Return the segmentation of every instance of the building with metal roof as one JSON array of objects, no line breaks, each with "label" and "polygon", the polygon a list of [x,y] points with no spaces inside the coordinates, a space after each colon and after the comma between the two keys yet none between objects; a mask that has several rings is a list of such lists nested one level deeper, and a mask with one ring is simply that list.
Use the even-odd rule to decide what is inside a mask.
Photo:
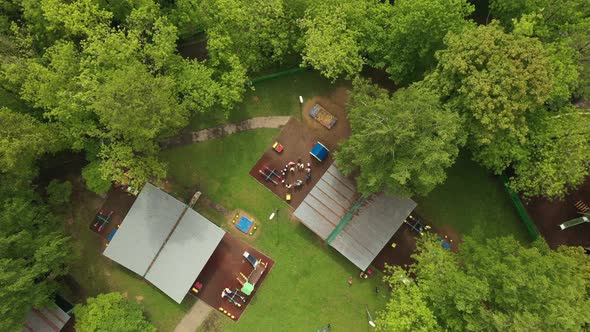
[{"label": "building with metal roof", "polygon": [[217,247],[225,232],[198,213],[158,188],[148,183],[144,187],[126,216],[117,232],[103,253],[107,257],[145,278],[177,302],[181,303],[193,283]]},{"label": "building with metal roof", "polygon": [[310,229],[362,270],[366,270],[371,263],[395,233],[417,205],[413,200],[383,193],[377,194],[367,198],[362,198],[357,192],[355,182],[346,177],[339,170],[334,162],[327,170],[293,214]]}]

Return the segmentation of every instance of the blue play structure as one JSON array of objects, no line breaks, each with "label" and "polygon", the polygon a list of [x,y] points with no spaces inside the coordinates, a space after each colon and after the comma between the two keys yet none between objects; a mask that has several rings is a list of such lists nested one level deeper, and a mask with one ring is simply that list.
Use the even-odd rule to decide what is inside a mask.
[{"label": "blue play structure", "polygon": [[241,217],[237,223],[236,224],[236,228],[243,232],[244,233],[249,234],[250,229],[253,224],[253,221],[249,220],[247,217],[243,216],[241,216]]},{"label": "blue play structure", "polygon": [[107,238],[107,242],[108,241],[110,242],[116,233],[118,229],[119,228],[113,228]]},{"label": "blue play structure", "polygon": [[328,156],[329,152],[329,151],[322,143],[318,142],[317,142],[311,150],[310,153],[311,155],[321,162],[322,161]]}]

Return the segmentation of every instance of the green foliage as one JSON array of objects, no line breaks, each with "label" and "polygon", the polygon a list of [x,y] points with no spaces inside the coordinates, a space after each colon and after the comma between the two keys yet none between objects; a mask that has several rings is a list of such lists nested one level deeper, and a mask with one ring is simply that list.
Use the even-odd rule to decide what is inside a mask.
[{"label": "green foliage", "polygon": [[446,179],[445,170],[454,163],[459,151],[458,147],[464,142],[459,115],[455,112],[442,108],[438,96],[425,88],[417,85],[399,90],[390,97],[386,91],[366,82],[357,80],[351,93],[348,115],[353,133],[350,138],[341,145],[341,149],[334,154],[341,170],[346,174],[353,174],[357,169],[361,172],[357,179],[358,188],[364,194],[370,194],[386,189],[406,195],[425,195]]},{"label": "green foliage", "polygon": [[110,188],[112,184],[111,181],[105,178],[101,169],[101,161],[93,161],[82,169],[82,176],[85,181],[87,188],[92,191],[98,194],[103,194],[107,192]]},{"label": "green foliage", "polygon": [[587,176],[590,175],[590,151],[588,147],[590,143],[590,112],[572,108],[566,108],[557,114],[547,113],[533,126],[530,137],[525,146],[527,153],[526,157],[519,159],[513,166],[515,174],[510,180],[511,187],[528,197],[540,195],[550,198],[562,198],[571,190],[582,184]]},{"label": "green foliage", "polygon": [[65,205],[70,202],[72,191],[72,186],[71,182],[67,181],[62,181],[54,179],[48,185],[46,189],[48,196],[48,203],[53,206]]},{"label": "green foliage", "polygon": [[76,330],[82,332],[115,331],[144,332],[151,331],[155,332],[156,328],[144,317],[141,307],[137,303],[128,301],[119,293],[114,293],[100,294],[93,298],[87,298],[87,305],[78,305],[75,307],[76,323]]},{"label": "green foliage", "polygon": [[[250,70],[259,70],[270,64],[283,62],[286,56],[293,52],[292,46],[299,35],[294,20],[287,17],[284,0],[255,0],[251,1],[233,0],[206,0],[199,2],[200,19],[205,27],[209,42],[208,49],[214,44],[216,48],[223,41],[222,52],[237,55],[244,67]],[[215,49],[212,54],[217,54]]]},{"label": "green foliage", "polygon": [[381,312],[375,321],[376,325],[376,331],[381,332],[395,331],[406,332],[410,332],[417,331],[421,332],[438,331],[441,329],[423,297],[420,288],[410,278],[404,270],[398,267],[388,269],[389,274],[384,277],[385,281],[391,286],[396,295],[388,302],[385,310]]},{"label": "green foliage", "polygon": [[54,152],[60,148],[62,143],[55,126],[41,123],[29,115],[13,112],[6,108],[0,108],[0,153],[0,174],[4,173],[12,177],[26,182],[31,180],[36,173],[35,160],[44,154]]},{"label": "green foliage", "polygon": [[368,1],[360,0],[333,2],[320,2],[309,7],[305,12],[305,16],[300,21],[300,25],[304,33],[302,38],[304,47],[302,51],[303,65],[309,65],[318,70],[326,77],[334,80],[340,77],[351,78],[356,77],[360,72],[365,62],[363,57],[360,42],[363,36],[359,24],[364,22],[366,18],[362,16],[367,7]]},{"label": "green foliage", "polygon": [[[390,304],[399,303],[413,292],[411,300],[417,302],[421,316],[406,315],[407,320],[417,319],[408,323],[419,324],[429,312],[433,313],[441,329],[449,331],[523,331],[527,330],[550,331],[564,330],[571,331],[584,331],[590,320],[585,313],[590,307],[589,291],[590,287],[590,260],[581,247],[562,247],[553,252],[544,242],[538,242],[528,249],[524,247],[511,237],[488,239],[480,243],[471,238],[465,238],[457,253],[443,249],[436,234],[427,234],[418,241],[417,253],[413,256],[416,261],[408,271],[417,277],[418,283],[405,284],[392,282],[395,277],[387,278],[394,288]],[[396,317],[395,307],[389,305],[387,311],[380,316],[386,319]]]},{"label": "green foliage", "polygon": [[450,108],[458,110],[466,120],[466,127],[470,136],[469,145],[477,161],[497,173],[501,172],[524,153],[521,146],[525,142],[528,131],[527,118],[533,116],[544,104],[553,90],[554,84],[551,63],[544,48],[538,40],[531,38],[506,34],[496,22],[491,25],[468,29],[459,34],[450,32],[444,40],[448,48],[437,53],[438,64],[434,72],[426,78],[430,86],[436,90]]},{"label": "green foliage", "polygon": [[62,233],[59,220],[44,206],[39,204],[31,198],[32,194],[28,192],[21,193],[9,192],[3,186],[0,190],[0,263],[0,311],[2,315],[0,322],[0,331],[11,331],[22,330],[23,322],[28,311],[33,307],[41,308],[52,303],[56,286],[55,279],[67,273],[66,265],[70,251],[69,241]]},{"label": "green foliage", "polygon": [[[424,73],[432,68],[436,63],[434,56],[435,51],[444,48],[443,39],[449,31],[458,32],[473,23],[464,19],[474,11],[474,6],[463,0],[398,0],[392,5],[387,2],[373,7],[376,14],[370,16],[369,20],[381,21],[381,24],[374,24],[372,29],[365,31],[365,40],[369,61],[374,66],[385,69],[396,83],[407,83],[421,79]],[[380,13],[385,17],[379,17]]]}]

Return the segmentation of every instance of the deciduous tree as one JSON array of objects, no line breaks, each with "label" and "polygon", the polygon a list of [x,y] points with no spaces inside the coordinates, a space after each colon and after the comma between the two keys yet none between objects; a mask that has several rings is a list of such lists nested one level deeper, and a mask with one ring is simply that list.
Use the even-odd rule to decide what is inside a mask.
[{"label": "deciduous tree", "polygon": [[398,90],[391,97],[386,91],[364,81],[357,80],[351,93],[348,116],[352,129],[352,135],[342,145],[340,150],[335,155],[341,170],[347,175],[359,170],[361,174],[356,178],[359,189],[364,195],[387,189],[406,195],[424,195],[446,179],[446,169],[453,164],[458,154],[460,145],[464,142],[459,114],[443,107],[437,95],[423,87],[417,85]]},{"label": "deciduous tree", "polygon": [[416,277],[416,282],[400,282],[400,268],[394,269],[388,280],[393,287],[392,296],[388,307],[377,322],[386,327],[391,318],[398,316],[394,304],[407,300],[418,305],[419,316],[409,315],[405,317],[407,324],[431,323],[428,318],[431,312],[440,327],[435,330],[458,331],[522,331],[526,330],[547,331],[565,330],[570,331],[582,331],[587,329],[590,319],[585,313],[590,307],[590,298],[588,290],[590,286],[590,260],[581,247],[562,247],[553,252],[542,240],[529,247],[523,246],[511,237],[488,239],[482,242],[466,236],[457,253],[443,249],[439,237],[433,234],[427,234],[419,239],[414,264],[410,266],[409,273]]},{"label": "deciduous tree", "polygon": [[[422,79],[423,73],[434,67],[436,63],[434,56],[435,52],[444,47],[443,39],[449,31],[458,32],[474,23],[465,19],[473,12],[474,7],[464,0],[396,0],[393,5],[388,2],[371,7],[376,14],[369,16],[367,20],[378,20],[380,24],[369,24],[364,27],[373,26],[377,30],[367,29],[363,38],[368,55],[369,63],[379,68],[385,69],[396,83],[402,84]],[[384,17],[378,16],[385,13]]]},{"label": "deciduous tree", "polygon": [[0,289],[0,311],[2,315],[0,322],[0,331],[11,331],[22,330],[24,320],[27,313],[33,307],[42,308],[53,303],[53,295],[56,290],[55,279],[67,272],[66,264],[70,255],[70,250],[69,240],[63,235],[60,221],[55,218],[47,208],[36,201],[33,194],[28,192],[8,192],[5,187],[0,187]]},{"label": "deciduous tree", "polygon": [[105,294],[100,294],[93,298],[88,298],[86,305],[77,305],[74,310],[76,317],[76,330],[82,332],[111,331],[150,332],[155,332],[156,328],[144,317],[141,307],[137,303],[126,300],[120,293],[109,293]]},{"label": "deciduous tree", "polygon": [[432,74],[427,77],[428,84],[438,92],[449,107],[460,112],[466,122],[466,128],[470,136],[469,145],[477,161],[497,173],[501,172],[524,153],[522,146],[525,142],[529,129],[526,118],[533,117],[542,108],[554,89],[554,78],[550,61],[542,44],[537,39],[506,34],[498,23],[465,30],[461,33],[449,33],[445,39],[446,49],[437,53],[438,65]]}]

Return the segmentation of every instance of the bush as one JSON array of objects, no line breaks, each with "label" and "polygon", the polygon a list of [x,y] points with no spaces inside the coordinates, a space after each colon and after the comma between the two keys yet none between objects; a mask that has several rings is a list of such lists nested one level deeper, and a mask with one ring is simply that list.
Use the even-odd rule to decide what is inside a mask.
[{"label": "bush", "polygon": [[69,203],[72,192],[72,184],[68,181],[62,181],[55,179],[53,179],[46,188],[46,191],[48,195],[48,203],[52,206],[57,206]]},{"label": "bush", "polygon": [[82,175],[86,183],[87,188],[92,191],[98,194],[104,194],[110,189],[111,185],[111,181],[104,179],[100,167],[100,162],[94,161],[85,167],[82,171]]}]

